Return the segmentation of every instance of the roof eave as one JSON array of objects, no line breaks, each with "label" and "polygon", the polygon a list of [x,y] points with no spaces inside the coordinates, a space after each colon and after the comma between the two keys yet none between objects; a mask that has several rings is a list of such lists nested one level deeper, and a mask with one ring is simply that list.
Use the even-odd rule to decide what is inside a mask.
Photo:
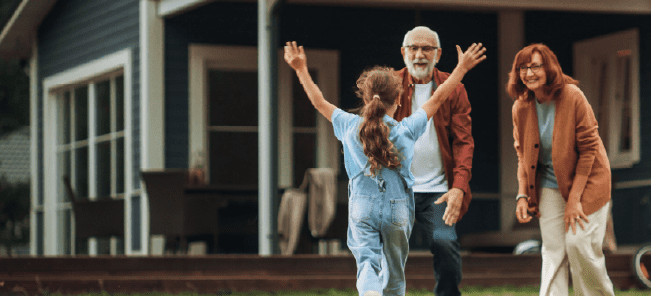
[{"label": "roof eave", "polygon": [[38,27],[49,12],[56,1],[57,0],[23,0],[18,6],[11,17],[2,30],[0,34],[0,58],[6,59],[15,58],[29,58],[32,53],[31,49],[33,38],[37,31]]}]

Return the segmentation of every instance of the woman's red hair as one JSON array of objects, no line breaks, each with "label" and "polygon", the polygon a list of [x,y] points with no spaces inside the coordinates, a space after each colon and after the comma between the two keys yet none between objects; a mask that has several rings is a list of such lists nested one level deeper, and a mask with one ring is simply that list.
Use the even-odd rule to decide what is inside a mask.
[{"label": "woman's red hair", "polygon": [[517,53],[513,63],[511,72],[509,74],[509,80],[507,86],[507,91],[511,97],[515,100],[521,97],[524,99],[531,99],[534,97],[533,92],[529,90],[523,83],[520,77],[520,66],[531,62],[533,54],[536,52],[540,54],[542,58],[542,62],[546,75],[546,85],[543,86],[543,92],[554,99],[558,96],[563,87],[567,84],[578,84],[578,81],[568,75],[564,74],[556,56],[546,45],[539,43],[532,44],[524,48]]}]

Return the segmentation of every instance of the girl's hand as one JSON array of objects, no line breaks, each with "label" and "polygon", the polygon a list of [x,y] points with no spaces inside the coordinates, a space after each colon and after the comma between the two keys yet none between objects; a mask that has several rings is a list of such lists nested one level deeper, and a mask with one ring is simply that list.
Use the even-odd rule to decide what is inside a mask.
[{"label": "girl's hand", "polygon": [[478,64],[482,61],[486,59],[486,57],[484,54],[486,50],[481,43],[477,44],[473,43],[466,52],[462,52],[462,51],[459,45],[457,45],[458,58],[458,62],[457,67],[458,67],[465,72],[467,72]]},{"label": "girl's hand", "polygon": [[588,217],[584,214],[581,203],[579,201],[573,202],[575,201],[568,201],[566,205],[565,213],[564,217],[565,225],[565,229],[566,233],[568,232],[570,225],[574,234],[576,234],[576,223],[578,223],[584,231],[585,227],[582,220],[585,220],[585,223],[589,223]]},{"label": "girl's hand", "polygon": [[297,47],[297,43],[294,41],[291,42],[286,42],[286,46],[284,48],[284,58],[291,68],[297,71],[301,69],[307,69],[307,65],[306,56],[302,45]]},{"label": "girl's hand", "polygon": [[516,217],[520,223],[527,223],[531,221],[532,217],[532,216],[528,214],[528,202],[527,198],[521,198],[517,201],[516,210]]}]

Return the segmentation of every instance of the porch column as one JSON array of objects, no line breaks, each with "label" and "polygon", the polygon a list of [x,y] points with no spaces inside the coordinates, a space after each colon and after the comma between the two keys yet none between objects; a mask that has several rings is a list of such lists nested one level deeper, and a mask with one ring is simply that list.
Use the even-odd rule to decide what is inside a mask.
[{"label": "porch column", "polygon": [[[157,2],[146,0],[140,0],[140,122],[140,142],[141,147],[140,166],[142,170],[165,168],[165,145],[164,74],[164,20],[157,15]],[[150,235],[148,196],[144,190],[140,198],[134,201],[128,194],[125,198],[125,254],[149,254]],[[133,188],[131,182],[132,178],[127,174],[127,188]],[[140,237],[134,237],[134,229],[139,227]],[[135,212],[134,206],[139,206],[139,212]],[[131,175],[131,170],[126,171]]]},{"label": "porch column", "polygon": [[277,66],[275,62],[276,56],[274,41],[275,31],[273,13],[277,0],[258,0],[258,126],[258,171],[259,175],[258,188],[258,215],[259,225],[258,238],[260,255],[269,255],[274,253],[275,244],[276,220],[274,207],[278,189],[278,154],[277,150],[278,142],[278,134],[277,123],[278,119],[275,75]]},{"label": "porch column", "polygon": [[498,30],[499,53],[498,67],[499,75],[499,98],[500,138],[500,170],[501,182],[500,186],[501,200],[501,231],[507,231],[511,230],[514,223],[515,207],[516,203],[515,198],[518,192],[517,171],[517,155],[513,146],[512,106],[513,101],[506,91],[506,85],[508,81],[513,60],[518,51],[523,48],[525,40],[524,25],[524,12],[520,10],[505,10],[498,13]]}]

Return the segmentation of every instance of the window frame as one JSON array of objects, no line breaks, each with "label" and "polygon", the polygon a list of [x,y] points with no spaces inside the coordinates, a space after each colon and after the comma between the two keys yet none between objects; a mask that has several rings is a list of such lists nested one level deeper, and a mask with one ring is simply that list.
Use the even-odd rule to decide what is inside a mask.
[{"label": "window frame", "polygon": [[[598,89],[597,73],[591,65],[591,59],[605,56],[610,69],[606,75],[607,87],[606,96],[608,100],[608,110],[613,112],[609,113],[608,120],[601,120],[597,118],[601,128],[607,129],[608,137],[604,142],[610,162],[611,168],[630,168],[640,161],[641,138],[640,131],[640,88],[639,65],[639,35],[638,28],[614,33],[573,43],[574,68],[575,78],[580,81],[579,85],[598,116],[595,108],[598,108]],[[618,69],[612,67],[617,61],[617,54],[623,52],[630,57],[630,67],[629,71],[630,83],[630,115],[631,147],[629,151],[620,151],[621,137],[620,133],[623,108],[618,106],[622,105],[617,100],[615,86],[617,82],[613,77]]]},{"label": "window frame", "polygon": [[[208,101],[208,73],[210,69],[218,69],[257,70],[257,48],[245,46],[226,46],[195,44],[190,44],[189,50],[189,147],[188,168],[198,161],[205,160],[206,180],[209,181],[209,160],[203,151],[207,151],[209,126]],[[284,62],[282,49],[277,54],[278,67],[278,187],[283,188],[294,187],[293,180],[294,173],[293,164],[293,133],[310,132],[307,128],[293,127],[292,100],[292,82],[291,75],[295,75]],[[339,104],[339,52],[332,50],[313,50],[307,49],[306,53],[310,58],[310,69],[316,69],[319,74],[319,85],[326,99],[335,105]],[[339,141],[335,138],[332,126],[328,120],[317,113],[316,137],[317,141],[316,148],[316,159],[317,167],[329,167],[339,171],[339,161],[338,153]],[[239,127],[230,127],[235,131]],[[292,129],[292,133],[283,132]]]},{"label": "window frame", "polygon": [[[123,75],[124,93],[123,103],[124,129],[120,133],[124,133],[124,173],[125,229],[131,229],[130,206],[131,197],[139,194],[141,190],[134,190],[133,181],[133,152],[132,119],[133,114],[132,105],[132,81],[133,77],[131,49],[125,49],[114,53],[44,78],[42,82],[43,98],[43,114],[44,172],[43,176],[45,189],[43,211],[45,224],[43,241],[45,246],[44,255],[56,255],[64,253],[64,233],[59,232],[61,220],[58,213],[62,210],[70,207],[69,202],[59,202],[58,195],[61,191],[63,184],[61,180],[58,163],[59,143],[59,106],[58,97],[65,90],[73,90],[82,85],[88,85],[89,102],[88,115],[88,123],[89,133],[88,137],[89,161],[88,176],[90,180],[96,180],[95,171],[96,165],[94,161],[90,161],[95,149],[94,145],[100,142],[96,137],[95,106],[95,90],[94,83],[104,81],[108,78]],[[97,239],[90,239],[88,249],[90,255],[97,254]],[[125,253],[129,253],[131,235],[129,231],[125,231],[124,243],[125,247]],[[89,181],[89,192],[97,192],[93,181]],[[75,240],[74,230],[71,232],[71,241]],[[90,198],[94,198],[95,194],[90,194]],[[72,248],[74,253],[74,242]]]}]

